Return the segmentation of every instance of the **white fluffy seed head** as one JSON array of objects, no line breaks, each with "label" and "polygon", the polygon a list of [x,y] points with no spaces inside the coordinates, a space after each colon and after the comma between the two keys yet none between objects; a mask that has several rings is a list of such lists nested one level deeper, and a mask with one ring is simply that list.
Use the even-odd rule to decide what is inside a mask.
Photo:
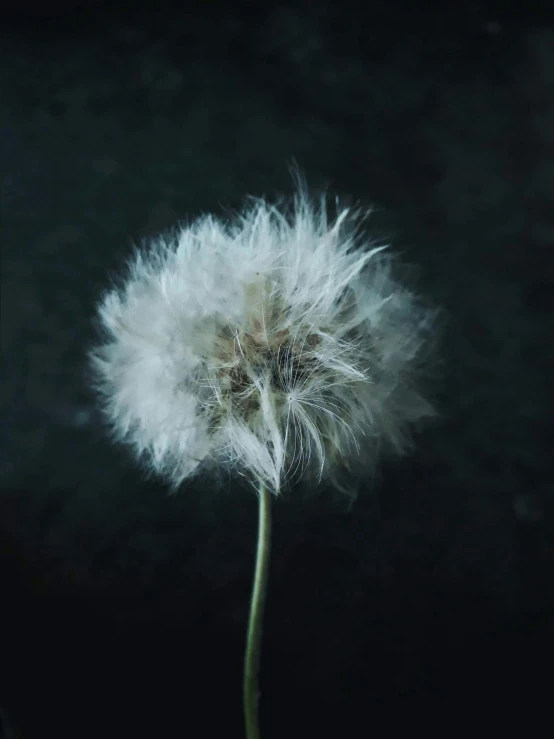
[{"label": "white fluffy seed head", "polygon": [[275,494],[303,472],[334,479],[334,471],[356,457],[372,468],[381,449],[404,452],[410,442],[410,425],[434,411],[417,389],[433,334],[436,313],[392,277],[393,261],[385,247],[373,245],[359,235],[362,212],[342,211],[330,221],[324,196],[314,204],[301,186],[290,209],[274,207],[258,199],[229,222],[206,216],[134,253],[124,280],[104,296],[98,309],[103,336],[90,355],[94,381],[115,437],[128,442],[153,471],[165,475],[173,489],[209,464],[223,464],[247,476],[256,486],[261,479]]}]

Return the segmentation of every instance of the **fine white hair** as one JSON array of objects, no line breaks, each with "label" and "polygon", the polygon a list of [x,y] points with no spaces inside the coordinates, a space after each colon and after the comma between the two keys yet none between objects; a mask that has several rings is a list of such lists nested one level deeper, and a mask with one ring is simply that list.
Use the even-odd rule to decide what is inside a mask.
[{"label": "fine white hair", "polygon": [[384,448],[403,453],[410,444],[412,424],[434,412],[418,388],[432,341],[436,313],[393,276],[395,262],[387,247],[369,241],[361,227],[369,211],[343,209],[332,219],[325,196],[311,200],[302,184],[288,206],[273,206],[264,199],[251,200],[242,212],[228,220],[205,216],[135,251],[123,279],[104,294],[97,311],[103,336],[90,353],[94,382],[115,438],[129,442],[151,471],[164,475],[174,491],[189,477],[211,464],[224,465],[246,476],[257,486],[261,480],[275,494],[303,472],[333,479],[336,466],[347,467],[355,457],[370,469]]}]

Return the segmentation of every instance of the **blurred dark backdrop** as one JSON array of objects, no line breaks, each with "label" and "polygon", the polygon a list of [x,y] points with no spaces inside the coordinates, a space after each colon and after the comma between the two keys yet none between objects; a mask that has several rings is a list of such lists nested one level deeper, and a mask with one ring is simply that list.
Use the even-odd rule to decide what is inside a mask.
[{"label": "blurred dark backdrop", "polygon": [[240,205],[247,194],[275,196],[291,190],[288,165],[296,159],[312,186],[377,205],[373,227],[419,268],[421,287],[450,317],[442,345],[445,378],[438,391],[442,422],[422,434],[412,457],[386,465],[350,510],[328,490],[312,498],[294,491],[274,505],[274,544],[261,671],[263,738],[383,735],[408,726],[439,737],[467,721],[470,728],[506,727],[520,716],[530,737],[551,692],[554,591],[554,519],[552,438],[554,254],[554,20],[547,4],[370,2],[266,5],[159,3],[149,9],[134,2],[64,4],[55,0],[46,4],[10,3],[3,8],[0,78],[1,255],[0,578],[0,703],[24,737],[242,736],[241,701],[242,658],[255,544],[255,496],[233,479],[217,495],[194,482],[172,499],[161,481],[146,479],[125,450],[109,444],[83,378],[84,357],[93,335],[91,320],[99,293],[134,243],[172,225],[176,220]]}]

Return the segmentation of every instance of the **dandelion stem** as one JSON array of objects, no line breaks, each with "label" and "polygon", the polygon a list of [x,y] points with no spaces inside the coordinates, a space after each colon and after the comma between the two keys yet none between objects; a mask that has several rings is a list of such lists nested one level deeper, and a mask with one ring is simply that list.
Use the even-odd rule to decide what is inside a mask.
[{"label": "dandelion stem", "polygon": [[267,591],[268,571],[271,535],[271,495],[264,483],[260,481],[259,494],[259,515],[257,548],[255,570],[251,599],[245,655],[243,692],[246,739],[260,739],[258,705],[259,694],[258,679],[260,658],[263,615]]}]

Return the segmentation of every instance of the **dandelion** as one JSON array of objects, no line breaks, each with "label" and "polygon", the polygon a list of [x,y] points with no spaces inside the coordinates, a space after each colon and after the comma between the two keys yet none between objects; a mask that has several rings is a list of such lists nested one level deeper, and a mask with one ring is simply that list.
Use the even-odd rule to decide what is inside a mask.
[{"label": "dandelion", "polygon": [[434,411],[418,389],[434,331],[436,313],[394,277],[395,261],[387,247],[367,241],[362,228],[367,212],[344,209],[331,219],[325,196],[314,202],[301,182],[290,207],[270,205],[265,199],[253,200],[229,222],[207,215],[135,252],[122,281],[105,294],[98,308],[103,337],[90,355],[95,385],[115,438],[129,443],[149,469],[164,476],[175,491],[185,479],[219,465],[245,476],[258,491],[260,504],[257,561],[246,650],[244,694],[247,739],[258,738],[257,677],[261,623],[265,597],[269,549],[270,499],[301,477],[339,482],[336,472],[357,460],[370,470],[384,450],[403,453],[410,445],[412,425]]}]

